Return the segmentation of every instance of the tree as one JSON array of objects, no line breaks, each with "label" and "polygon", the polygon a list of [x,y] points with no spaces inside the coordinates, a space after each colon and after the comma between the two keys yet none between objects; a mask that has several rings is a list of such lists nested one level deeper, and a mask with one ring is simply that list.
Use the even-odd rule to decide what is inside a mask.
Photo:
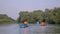
[{"label": "tree", "polygon": [[14,22],[12,18],[9,17],[5,14],[0,14],[0,24],[12,24]]},{"label": "tree", "polygon": [[[21,11],[20,10],[20,14],[19,12],[20,17],[18,17],[22,19],[18,21],[20,21],[26,19],[27,19],[28,22],[30,20],[31,23],[35,23],[41,19],[43,18],[42,15],[43,11],[42,13],[42,10],[34,10],[33,12]],[[36,18],[36,19],[33,18],[37,17]]]}]

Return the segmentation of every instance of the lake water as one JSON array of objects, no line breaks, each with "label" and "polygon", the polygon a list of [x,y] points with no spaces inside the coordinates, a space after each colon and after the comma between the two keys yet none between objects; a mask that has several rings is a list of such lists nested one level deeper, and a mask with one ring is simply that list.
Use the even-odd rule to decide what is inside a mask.
[{"label": "lake water", "polygon": [[33,24],[35,25],[31,24],[29,27],[25,28],[19,28],[21,27],[17,24],[12,24],[12,25],[0,26],[0,34],[60,34],[60,27],[55,25],[51,25],[41,26],[38,24]]}]

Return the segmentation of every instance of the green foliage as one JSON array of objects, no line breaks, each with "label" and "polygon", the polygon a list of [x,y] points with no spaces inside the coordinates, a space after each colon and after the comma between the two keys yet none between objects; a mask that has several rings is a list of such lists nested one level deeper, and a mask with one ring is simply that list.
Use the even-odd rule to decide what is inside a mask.
[{"label": "green foliage", "polygon": [[11,24],[13,22],[10,20],[6,20],[2,19],[1,21],[0,19],[0,24]]},{"label": "green foliage", "polygon": [[56,8],[49,10],[49,9],[45,11],[45,12],[47,16],[46,15],[47,22],[49,20],[53,20],[56,24],[59,23],[60,19],[60,14],[59,16],[60,12],[60,8]]},{"label": "green foliage", "polygon": [[28,22],[32,23],[36,23],[38,20],[43,18],[42,15],[43,12],[40,10],[34,10],[33,12],[29,12],[25,11],[27,12],[23,11],[22,11],[18,14],[20,15],[19,19],[21,19],[17,21],[21,21],[27,19]]},{"label": "green foliage", "polygon": [[13,20],[5,14],[0,14],[0,24],[12,24],[13,22]]},{"label": "green foliage", "polygon": [[[29,19],[31,22],[32,23],[37,23],[35,22],[40,21],[41,22],[45,17],[46,21],[46,22],[51,23],[50,22],[52,23],[55,22],[56,24],[60,23],[60,6],[59,8],[49,9],[45,9],[45,11],[39,10],[35,10],[32,12],[25,11],[21,11],[19,14],[20,16],[19,17],[19,21],[26,19]],[[27,21],[28,21],[29,20],[27,20]],[[49,21],[49,22],[48,22],[48,21]]]}]

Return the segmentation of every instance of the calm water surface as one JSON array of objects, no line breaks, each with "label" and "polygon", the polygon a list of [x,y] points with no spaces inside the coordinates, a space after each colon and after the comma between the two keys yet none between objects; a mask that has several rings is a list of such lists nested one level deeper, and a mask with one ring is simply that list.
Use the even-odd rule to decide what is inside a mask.
[{"label": "calm water surface", "polygon": [[13,25],[1,26],[0,27],[0,34],[60,34],[60,27],[59,26],[51,25],[44,26],[40,26],[40,23],[39,25],[37,24],[33,25],[32,23],[29,27],[25,28],[19,28],[21,27],[17,24],[11,24]]}]

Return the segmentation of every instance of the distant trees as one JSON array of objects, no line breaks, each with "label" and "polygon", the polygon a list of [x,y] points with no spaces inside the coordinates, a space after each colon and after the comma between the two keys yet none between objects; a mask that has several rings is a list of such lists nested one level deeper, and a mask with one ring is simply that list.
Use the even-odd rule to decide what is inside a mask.
[{"label": "distant trees", "polygon": [[47,21],[51,21],[51,20],[57,24],[60,23],[59,20],[60,22],[60,17],[59,12],[60,14],[60,8],[55,8],[53,9],[49,9],[51,10],[47,9],[45,10],[46,16]]},{"label": "distant trees", "polygon": [[12,18],[9,17],[5,14],[0,14],[0,24],[9,24],[13,23],[13,22]]},{"label": "distant trees", "polygon": [[41,19],[43,19],[42,15],[43,13],[43,11],[41,10],[34,10],[33,12],[23,11],[22,11],[18,14],[20,15],[18,21],[18,22],[22,22],[20,23],[24,22],[22,21],[26,19],[29,23],[35,23]]},{"label": "distant trees", "polygon": [[39,10],[35,10],[31,12],[25,11],[20,11],[19,15],[20,15],[18,19],[19,22],[23,23],[23,20],[26,19],[28,19],[26,20],[32,23],[37,23],[35,22],[40,21],[40,23],[43,19],[47,20],[45,21],[52,24],[56,23],[56,24],[60,23],[60,6],[59,8],[49,9],[45,9],[45,11]]}]

